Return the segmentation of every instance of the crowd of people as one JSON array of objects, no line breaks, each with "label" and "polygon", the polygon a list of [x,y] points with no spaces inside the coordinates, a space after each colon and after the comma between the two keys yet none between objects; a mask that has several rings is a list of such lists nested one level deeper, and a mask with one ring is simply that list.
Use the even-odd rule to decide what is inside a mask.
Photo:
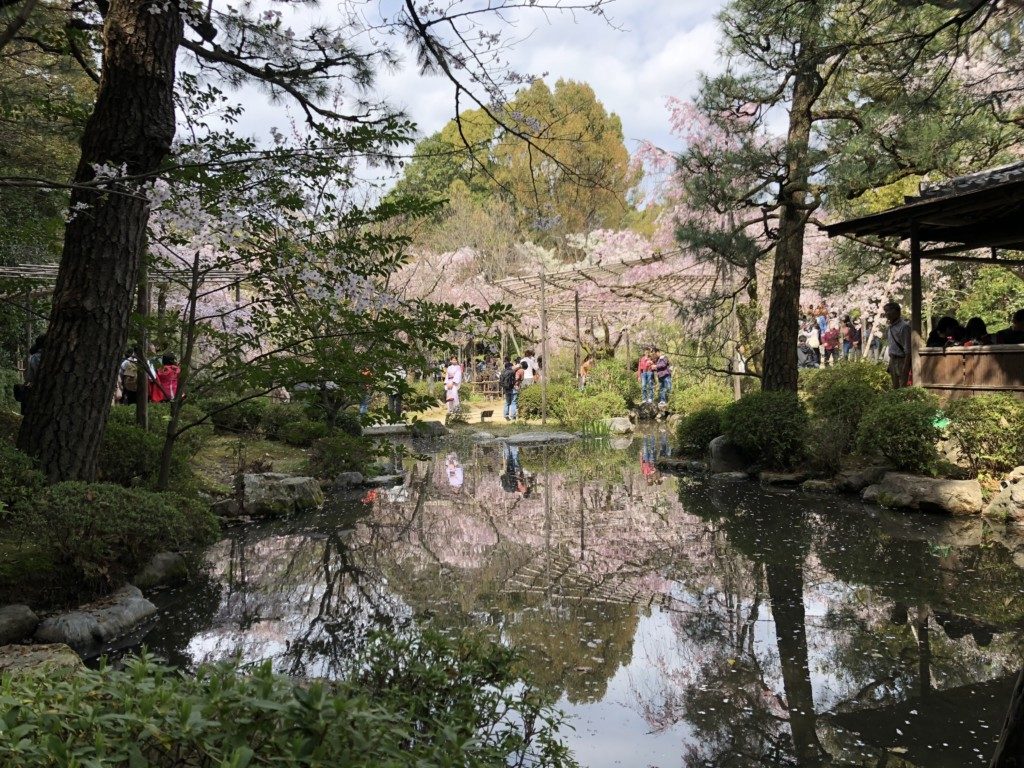
[{"label": "crowd of people", "polygon": [[989,333],[985,321],[979,317],[971,317],[964,326],[953,316],[943,316],[936,323],[928,338],[925,346],[943,348],[950,346],[978,346],[996,344],[1024,344],[1024,309],[1014,312],[1010,326],[994,333]]},{"label": "crowd of people", "polygon": [[[808,306],[802,317],[798,335],[798,367],[803,368],[815,368],[833,365],[842,360],[859,358],[864,354],[863,343],[863,332],[858,322],[848,313],[841,316],[837,310],[829,310],[825,305]],[[868,349],[869,354],[877,354],[880,346],[869,332],[869,337],[875,344]]]},{"label": "crowd of people", "polygon": [[174,355],[170,354],[155,356],[152,347],[149,355],[140,366],[136,352],[130,353],[120,364],[115,395],[115,403],[126,405],[136,404],[142,395],[150,402],[168,402],[174,399],[177,393],[180,374],[180,368]]}]

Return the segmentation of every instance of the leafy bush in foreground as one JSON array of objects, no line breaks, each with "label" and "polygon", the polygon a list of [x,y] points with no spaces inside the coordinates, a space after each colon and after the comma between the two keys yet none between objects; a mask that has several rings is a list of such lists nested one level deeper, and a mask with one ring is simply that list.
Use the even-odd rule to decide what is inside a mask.
[{"label": "leafy bush in foreground", "polygon": [[884,459],[897,469],[916,472],[927,471],[934,467],[938,458],[936,444],[941,434],[935,424],[939,411],[938,402],[935,396],[920,388],[913,387],[889,391],[879,396],[873,406],[863,417],[858,428],[857,451],[866,456]]},{"label": "leafy bush in foreground", "polygon": [[729,440],[738,446],[751,459],[769,468],[788,468],[804,459],[809,420],[805,407],[796,394],[791,392],[759,391],[747,395],[727,407],[723,414],[723,429]]},{"label": "leafy bush in foreground", "polygon": [[38,672],[3,677],[0,688],[0,764],[14,768],[101,765],[109,768],[195,766],[238,768],[245,766],[348,766],[352,768],[457,766],[469,768],[517,765],[569,768],[575,764],[555,734],[561,717],[513,675],[511,653],[499,646],[473,645],[430,636],[410,640],[379,639],[354,659],[351,677],[335,684],[301,681],[272,673],[269,662],[247,671],[229,664],[201,667],[193,677],[146,657],[128,660],[123,670],[106,667],[69,673]]},{"label": "leafy bush in foreground", "polygon": [[332,478],[343,472],[355,471],[365,474],[371,461],[377,454],[372,441],[359,437],[355,437],[344,432],[336,432],[328,436],[317,440],[312,445],[309,455],[309,466],[315,477]]},{"label": "leafy bush in foreground", "polygon": [[945,411],[950,420],[949,433],[976,472],[983,470],[994,473],[1008,471],[1024,463],[1024,401],[1007,394],[989,394],[953,401],[946,407]]},{"label": "leafy bush in foreground", "polygon": [[31,499],[45,484],[45,477],[36,467],[35,463],[30,457],[5,443],[0,443],[0,522],[9,516],[12,508]]},{"label": "leafy bush in foreground", "polygon": [[686,415],[705,408],[723,408],[734,401],[732,391],[719,383],[710,380],[705,383],[684,387],[675,387],[669,395],[669,410],[675,413]]},{"label": "leafy bush in foreground", "polygon": [[329,430],[325,422],[306,420],[301,420],[281,426],[277,434],[278,439],[287,444],[298,447],[308,447],[318,440],[327,437]]}]

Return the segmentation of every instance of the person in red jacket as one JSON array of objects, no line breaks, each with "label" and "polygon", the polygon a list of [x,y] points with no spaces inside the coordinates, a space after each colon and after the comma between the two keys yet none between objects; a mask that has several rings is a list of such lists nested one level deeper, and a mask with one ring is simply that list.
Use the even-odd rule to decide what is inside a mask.
[{"label": "person in red jacket", "polygon": [[180,373],[180,368],[176,363],[175,355],[167,354],[162,357],[162,364],[157,372],[155,381],[150,382],[150,398],[152,402],[166,402],[174,399],[177,392]]}]

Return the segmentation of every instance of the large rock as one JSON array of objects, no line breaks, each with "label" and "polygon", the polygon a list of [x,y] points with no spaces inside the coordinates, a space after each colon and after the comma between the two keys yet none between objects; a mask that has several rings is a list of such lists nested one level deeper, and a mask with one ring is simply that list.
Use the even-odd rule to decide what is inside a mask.
[{"label": "large rock", "polygon": [[837,489],[835,482],[831,480],[821,479],[810,479],[803,482],[800,486],[802,490],[815,493],[828,493],[826,494],[836,493]]},{"label": "large rock", "polygon": [[539,431],[535,432],[526,432],[507,436],[500,439],[509,445],[526,446],[552,444],[565,443],[574,441],[579,439],[577,435],[571,433],[552,431]]},{"label": "large rock", "polygon": [[786,473],[781,472],[761,471],[758,476],[760,482],[764,485],[784,487],[794,487],[802,484],[807,478],[807,473],[800,472]]},{"label": "large rock", "polygon": [[402,423],[398,424],[381,424],[362,427],[362,435],[366,437],[378,437],[401,436],[410,434],[411,429],[407,424]]},{"label": "large rock", "polygon": [[444,424],[438,421],[420,421],[412,423],[412,433],[417,437],[442,437],[448,435],[450,431]]},{"label": "large rock", "polygon": [[63,644],[46,644],[44,645],[7,645],[0,647],[0,674],[9,673],[15,675],[21,672],[37,670],[48,674],[63,669],[77,670],[84,667],[81,658],[72,648]]},{"label": "large rock", "polygon": [[184,583],[188,580],[189,573],[187,562],[182,554],[173,552],[163,552],[155,554],[150,561],[132,580],[132,584],[141,589],[149,589],[159,586],[166,586]]},{"label": "large rock", "polygon": [[628,417],[613,417],[606,419],[606,423],[611,434],[616,435],[622,435],[631,434],[634,430],[634,426]]},{"label": "large rock", "polygon": [[143,597],[141,592],[136,586],[126,585],[105,598],[83,606],[74,611],[45,619],[36,630],[34,637],[38,643],[63,643],[81,653],[90,651],[128,633],[156,613],[156,607],[148,600]]},{"label": "large rock", "polygon": [[242,506],[246,514],[259,517],[274,517],[318,509],[323,505],[325,497],[316,479],[309,477],[293,477],[277,473],[264,473],[260,474],[244,474],[242,480]]},{"label": "large rock", "polygon": [[982,489],[977,480],[952,480],[889,472],[884,475],[880,482],[864,489],[862,497],[865,501],[879,504],[886,507],[905,508],[929,512],[938,512],[956,515],[965,515],[981,513],[983,506]]},{"label": "large rock", "polygon": [[40,622],[36,614],[26,605],[16,604],[0,607],[0,646],[21,641],[31,636]]},{"label": "large rock", "polygon": [[364,477],[360,472],[354,471],[343,472],[336,476],[333,483],[333,490],[338,491],[349,490],[355,487],[362,485],[364,481]]},{"label": "large rock", "polygon": [[402,474],[387,474],[383,475],[378,475],[364,479],[364,485],[371,488],[388,487],[393,487],[403,485],[406,477]]},{"label": "large rock", "polygon": [[1000,481],[1000,491],[991,501],[984,510],[985,515],[1016,523],[1024,522],[1024,465],[1015,469]]},{"label": "large rock", "polygon": [[846,470],[837,475],[835,481],[836,489],[843,493],[851,493],[860,494],[866,487],[879,483],[890,468],[882,466],[873,466],[859,469]]},{"label": "large rock", "polygon": [[702,473],[707,471],[707,465],[702,461],[680,457],[662,457],[657,459],[656,466],[661,471],[675,472]]},{"label": "large rock", "polygon": [[711,473],[745,472],[750,464],[740,449],[725,436],[721,435],[713,439],[709,445],[710,460],[709,466]]}]

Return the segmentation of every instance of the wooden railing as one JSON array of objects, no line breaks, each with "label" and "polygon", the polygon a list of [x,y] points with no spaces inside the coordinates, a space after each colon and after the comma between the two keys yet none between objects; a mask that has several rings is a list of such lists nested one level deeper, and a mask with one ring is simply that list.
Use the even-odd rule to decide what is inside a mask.
[{"label": "wooden railing", "polygon": [[960,398],[985,393],[1006,392],[1024,398],[1024,344],[1018,345],[996,345],[969,347],[926,348],[920,351],[920,385],[945,398]]}]

